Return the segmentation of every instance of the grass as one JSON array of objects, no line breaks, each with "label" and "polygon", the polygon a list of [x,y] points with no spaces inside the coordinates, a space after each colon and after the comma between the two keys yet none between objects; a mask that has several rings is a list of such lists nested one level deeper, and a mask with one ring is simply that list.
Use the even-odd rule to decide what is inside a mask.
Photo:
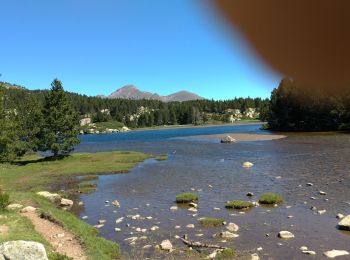
[{"label": "grass", "polygon": [[163,161],[168,159],[168,156],[165,154],[161,155],[159,155],[155,157],[155,160],[159,161]]},{"label": "grass", "polygon": [[[81,242],[88,258],[101,260],[114,259],[120,256],[120,249],[118,244],[100,237],[97,230],[78,218],[73,214],[55,207],[51,202],[35,194],[38,190],[44,190],[55,191],[66,185],[73,190],[87,190],[96,188],[94,183],[88,182],[96,179],[97,175],[109,173],[123,173],[127,172],[138,163],[152,157],[151,155],[135,152],[105,152],[92,154],[84,153],[77,153],[59,160],[51,160],[42,158],[36,155],[30,155],[23,158],[12,164],[0,164],[0,187],[10,195],[10,202],[34,206],[63,224],[64,228],[73,233]],[[36,241],[44,244],[48,252],[52,251],[51,247],[45,239],[35,231],[34,227],[30,221],[13,211],[4,211],[0,213],[8,218],[0,218],[0,225],[5,225],[9,227],[9,233],[0,237],[0,242],[11,240],[19,240]],[[55,260],[60,259],[64,260],[63,256],[55,255],[51,259]],[[79,179],[76,176],[86,176]],[[80,179],[84,182],[79,183]],[[67,196],[68,193],[62,195]]]},{"label": "grass", "polygon": [[204,218],[199,220],[200,224],[204,227],[215,227],[222,226],[224,222],[224,219],[216,218]]},{"label": "grass", "polygon": [[48,259],[51,260],[73,260],[73,258],[71,258],[65,255],[63,255],[59,253],[54,252],[49,254],[48,255]]},{"label": "grass", "polygon": [[235,250],[230,248],[227,248],[225,249],[219,253],[218,254],[216,258],[214,258],[219,260],[223,259],[232,259],[236,256],[236,252]]},{"label": "grass", "polygon": [[274,193],[265,193],[261,195],[259,201],[260,204],[278,204],[283,202],[283,197],[278,194]]},{"label": "grass", "polygon": [[182,193],[176,196],[176,202],[179,203],[187,203],[194,202],[198,201],[198,196],[196,194],[188,192],[183,192],[185,193]]},{"label": "grass", "polygon": [[242,209],[246,209],[250,208],[254,206],[252,202],[248,201],[236,200],[232,200],[234,201],[230,201],[226,203],[225,208]]}]

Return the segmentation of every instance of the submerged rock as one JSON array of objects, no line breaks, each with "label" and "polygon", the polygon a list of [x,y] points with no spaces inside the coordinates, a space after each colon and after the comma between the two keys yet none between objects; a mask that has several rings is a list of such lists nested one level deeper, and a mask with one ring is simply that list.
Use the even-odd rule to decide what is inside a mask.
[{"label": "submerged rock", "polygon": [[48,259],[45,248],[42,244],[37,242],[27,241],[17,240],[19,241],[10,241],[0,244],[0,259],[13,260],[48,260]]},{"label": "submerged rock", "polygon": [[342,230],[345,230],[350,231],[350,215],[346,215],[348,216],[342,218],[340,222],[338,224],[338,228]]},{"label": "submerged rock", "polygon": [[278,233],[278,237],[284,239],[290,239],[295,237],[294,234],[288,231],[281,231]]},{"label": "submerged rock", "polygon": [[171,212],[172,211],[174,211],[178,210],[178,207],[177,206],[174,206],[170,207]]},{"label": "submerged rock", "polygon": [[114,205],[116,207],[120,207],[120,204],[118,200],[114,200],[112,203],[112,205]]},{"label": "submerged rock", "polygon": [[344,217],[344,215],[340,213],[339,212],[336,216],[337,219],[343,219]]},{"label": "submerged rock", "polygon": [[235,139],[228,135],[226,136],[221,139],[221,143],[231,143],[237,141]]},{"label": "submerged rock", "polygon": [[220,238],[227,239],[236,238],[240,236],[238,235],[228,231],[223,231],[221,232],[220,232],[214,235],[214,237],[218,237]]},{"label": "submerged rock", "polygon": [[349,255],[349,253],[347,251],[343,250],[329,250],[331,251],[327,251],[323,253],[326,257],[330,258],[334,258],[340,256]]},{"label": "submerged rock", "polygon": [[228,225],[226,227],[227,230],[231,232],[237,232],[239,230],[239,226],[234,223],[230,222],[232,223],[228,223]]},{"label": "submerged rock", "polygon": [[260,258],[258,254],[257,253],[253,253],[252,255],[251,253],[251,260],[259,260]]}]

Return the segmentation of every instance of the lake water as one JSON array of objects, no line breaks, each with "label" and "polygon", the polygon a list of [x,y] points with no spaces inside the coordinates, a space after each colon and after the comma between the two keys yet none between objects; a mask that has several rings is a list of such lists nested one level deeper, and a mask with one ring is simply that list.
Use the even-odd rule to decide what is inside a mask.
[{"label": "lake water", "polygon": [[[339,220],[335,218],[337,213],[350,214],[350,136],[345,134],[324,133],[312,134],[305,133],[289,134],[287,138],[269,141],[240,142],[229,144],[222,144],[215,140],[193,139],[185,138],[189,136],[227,133],[247,133],[272,134],[267,131],[261,131],[259,123],[249,125],[143,131],[100,135],[86,135],[81,137],[82,142],[77,148],[77,152],[119,151],[138,151],[155,154],[168,154],[168,160],[164,161],[149,160],[138,165],[129,174],[107,175],[99,176],[97,191],[91,194],[80,196],[85,206],[80,216],[88,216],[87,223],[94,225],[101,219],[108,220],[100,232],[103,237],[118,242],[131,259],[135,252],[154,257],[152,249],[142,250],[142,246],[159,244],[163,239],[170,239],[174,246],[185,247],[175,236],[188,234],[190,240],[206,242],[232,247],[242,252],[253,253],[257,252],[262,259],[319,259],[324,251],[335,249],[350,250],[350,232],[341,232],[336,227]],[[285,202],[276,208],[256,207],[241,215],[238,211],[224,209],[225,201],[239,199],[248,200],[247,191],[255,194],[252,199],[257,201],[260,193],[269,192],[276,192],[284,196]],[[218,217],[237,224],[240,228],[238,232],[239,237],[225,243],[213,238],[213,234],[225,228],[202,228],[197,221],[201,217]],[[193,217],[191,212],[185,207],[173,212],[168,209],[175,205],[174,201],[176,194],[193,189],[199,196],[198,216]],[[277,233],[282,230],[289,230],[296,236],[293,240],[283,240],[278,238]],[[155,225],[161,227],[158,231],[142,233],[135,232],[131,227],[149,228]],[[134,236],[148,236],[145,240],[137,241],[132,247],[123,239]],[[317,256],[308,256],[301,253],[299,247],[304,246],[317,252]],[[125,216],[139,214],[144,217],[153,216],[153,220],[130,220]],[[328,211],[321,216],[310,209],[311,205]],[[254,168],[247,169],[240,167],[244,161],[254,162]],[[116,200],[120,201],[121,207],[117,208],[104,202]],[[122,223],[116,225],[115,220],[121,217],[126,217]],[[185,228],[189,224],[195,224],[195,229]],[[320,190],[325,191],[328,195],[319,195]],[[308,182],[314,183],[313,187],[305,186]],[[115,227],[121,228],[121,232],[114,232]],[[195,234],[204,234],[200,238]],[[178,230],[174,226],[182,226]],[[260,251],[256,251],[260,247],[264,248]]]}]

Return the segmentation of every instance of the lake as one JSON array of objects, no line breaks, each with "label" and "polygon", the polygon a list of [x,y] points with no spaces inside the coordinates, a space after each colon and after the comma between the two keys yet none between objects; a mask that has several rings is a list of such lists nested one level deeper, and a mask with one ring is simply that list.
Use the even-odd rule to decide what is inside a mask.
[{"label": "lake", "polygon": [[[94,226],[101,219],[106,219],[106,225],[100,229],[101,236],[119,243],[124,251],[132,258],[136,255],[153,256],[153,249],[141,249],[145,245],[157,245],[164,239],[170,239],[174,246],[184,247],[181,241],[174,236],[188,234],[190,240],[213,243],[235,248],[240,252],[257,253],[263,259],[306,259],[315,257],[302,254],[299,248],[305,246],[317,252],[316,259],[320,258],[324,251],[335,249],[350,250],[350,232],[339,231],[336,227],[339,220],[335,217],[337,213],[350,214],[350,135],[338,133],[299,133],[287,134],[286,138],[268,141],[251,141],[222,144],[215,139],[193,138],[193,136],[228,133],[242,133],[270,135],[270,132],[260,130],[261,124],[202,127],[160,130],[138,131],[123,133],[81,136],[82,143],[76,148],[76,152],[125,151],[138,151],[155,154],[168,154],[168,160],[164,161],[148,160],[140,164],[127,174],[107,175],[100,176],[97,182],[97,192],[79,197],[85,205],[79,216],[88,216],[86,221]],[[251,200],[257,201],[260,194],[267,192],[276,192],[284,196],[285,202],[277,207],[256,207],[243,213],[235,210],[227,210],[224,206],[226,201],[238,199],[249,200],[247,192],[255,193]],[[212,237],[214,233],[225,230],[224,226],[216,228],[202,228],[197,221],[201,217],[209,217],[222,218],[239,226],[238,237],[224,243]],[[174,205],[175,196],[184,191],[193,191],[199,195],[198,211],[196,216],[185,207],[173,212],[168,209]],[[295,239],[283,240],[276,236],[280,230],[287,230],[295,235]],[[148,236],[143,240],[138,240],[134,245],[130,245],[123,239],[135,236]],[[131,220],[125,216],[137,214],[153,219]],[[254,162],[254,167],[247,169],[241,167],[244,161]],[[108,203],[116,199],[120,202],[121,207],[117,208]],[[146,233],[137,232],[134,228],[148,229]],[[124,216],[124,221],[116,225],[115,220]],[[148,231],[153,226],[160,226],[158,231]],[[316,212],[323,209],[327,212],[321,215]],[[194,224],[195,228],[185,228],[189,224]],[[327,195],[318,194],[322,189]],[[115,232],[114,228],[120,228],[121,232]],[[306,186],[310,181],[314,186]],[[316,206],[316,211],[310,210]]]}]

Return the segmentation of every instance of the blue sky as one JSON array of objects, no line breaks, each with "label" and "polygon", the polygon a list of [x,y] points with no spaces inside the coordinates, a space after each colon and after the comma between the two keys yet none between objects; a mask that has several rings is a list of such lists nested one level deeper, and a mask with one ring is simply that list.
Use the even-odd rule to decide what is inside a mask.
[{"label": "blue sky", "polygon": [[183,90],[192,91],[206,98],[227,99],[237,96],[269,97],[272,89],[277,86],[281,76],[273,72],[262,63],[238,33],[228,30],[223,22],[203,4],[203,0],[37,0],[1,0],[1,13],[0,72],[2,76],[0,80],[19,84],[31,89],[40,89],[49,88],[51,81],[56,77],[62,80],[65,90],[90,95],[102,94],[106,95],[127,84],[132,84],[145,91],[155,92],[164,95]]}]

